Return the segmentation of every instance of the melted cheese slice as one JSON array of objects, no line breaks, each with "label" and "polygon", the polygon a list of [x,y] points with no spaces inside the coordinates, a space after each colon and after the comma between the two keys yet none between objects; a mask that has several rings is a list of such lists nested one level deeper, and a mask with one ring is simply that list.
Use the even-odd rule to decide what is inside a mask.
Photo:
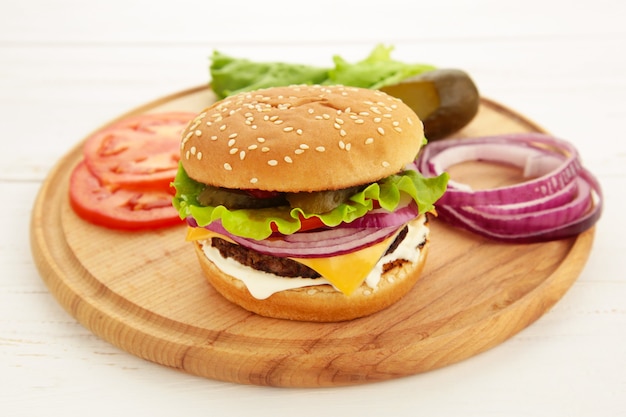
[{"label": "melted cheese slice", "polygon": [[[321,258],[288,258],[307,266],[317,272],[334,286],[338,290],[347,295],[349,295],[360,286],[367,277],[379,260],[385,253],[397,235],[395,234],[376,244],[351,253],[329,257]],[[201,228],[196,228],[188,227],[187,240],[191,241],[209,239],[213,237],[218,237],[231,242],[233,241],[226,236]]]}]

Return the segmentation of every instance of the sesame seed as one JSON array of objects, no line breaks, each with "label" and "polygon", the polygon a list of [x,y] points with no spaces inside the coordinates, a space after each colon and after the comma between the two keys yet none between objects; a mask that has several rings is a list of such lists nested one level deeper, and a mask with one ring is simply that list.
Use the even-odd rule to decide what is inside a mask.
[{"label": "sesame seed", "polygon": [[345,121],[339,118],[336,118],[335,120],[336,124],[342,125],[344,122]]},{"label": "sesame seed", "polygon": [[381,165],[386,168],[390,166],[390,163],[386,161],[383,161]]},{"label": "sesame seed", "polygon": [[371,107],[370,109],[373,113],[381,115],[383,113],[376,107]]},{"label": "sesame seed", "polygon": [[269,152],[270,148],[268,147],[262,147],[261,150],[264,154],[265,153]]},{"label": "sesame seed", "polygon": [[407,118],[407,123],[408,121],[409,125],[413,125],[413,121],[412,118],[408,117]]},{"label": "sesame seed", "polygon": [[254,144],[248,146],[248,150],[254,150],[258,148],[258,145]]},{"label": "sesame seed", "polygon": [[314,117],[316,118],[314,119],[319,120],[323,120],[323,117],[318,115]]},{"label": "sesame seed", "polygon": [[194,130],[200,125],[201,121],[202,120],[196,119],[193,124],[189,127],[189,130],[192,131]]},{"label": "sesame seed", "polygon": [[202,135],[202,131],[198,129],[198,130],[195,131],[195,135],[197,136],[201,136]]},{"label": "sesame seed", "polygon": [[354,122],[357,124],[363,124],[364,122],[364,120],[362,119],[356,119]]},{"label": "sesame seed", "polygon": [[275,115],[273,117],[272,115],[269,119],[269,121],[273,121],[273,122],[277,120],[278,120],[279,116]]},{"label": "sesame seed", "polygon": [[340,130],[340,135],[343,137],[345,137],[347,134],[345,130],[343,129]]},{"label": "sesame seed", "polygon": [[210,139],[214,141],[218,139],[218,137],[216,135],[212,135]]},{"label": "sesame seed", "polygon": [[309,149],[309,146],[306,144],[301,144],[300,143],[299,148],[305,150]]},{"label": "sesame seed", "polygon": [[203,155],[202,152],[198,152],[196,156],[198,160],[201,160]]},{"label": "sesame seed", "polygon": [[398,121],[394,121],[392,124],[392,125],[397,127],[398,125],[399,127],[399,122]]},{"label": "sesame seed", "polygon": [[345,149],[346,145],[345,144],[341,139],[338,143],[340,149],[343,149],[341,150]]},{"label": "sesame seed", "polygon": [[396,132],[401,133],[402,131],[403,130],[399,127],[394,127],[394,129]]},{"label": "sesame seed", "polygon": [[267,164],[271,166],[275,166],[279,163],[278,162],[277,160],[272,160],[274,159],[270,160],[266,163],[269,163]]},{"label": "sesame seed", "polygon": [[350,151],[351,147],[351,143],[347,143],[345,147],[346,152],[347,151]]},{"label": "sesame seed", "polygon": [[230,149],[229,153],[232,155],[236,154],[238,152],[238,148],[233,148],[231,149]]},{"label": "sesame seed", "polygon": [[375,141],[374,140],[372,137],[370,137],[366,139],[365,142],[366,145],[371,144]]},{"label": "sesame seed", "polygon": [[314,113],[314,109],[313,108],[309,108],[308,111],[309,114],[313,114]]},{"label": "sesame seed", "polygon": [[224,131],[225,130],[227,126],[225,125],[221,125],[219,129],[220,131]]},{"label": "sesame seed", "polygon": [[187,160],[190,158],[190,152],[189,150],[187,151],[186,152],[185,156]]},{"label": "sesame seed", "polygon": [[376,117],[373,119],[375,123],[379,123],[383,120],[379,117]]},{"label": "sesame seed", "polygon": [[246,155],[246,153],[243,149],[239,154],[240,160],[244,160],[244,159]]},{"label": "sesame seed", "polygon": [[295,154],[299,155],[305,152],[304,151],[303,149],[295,149],[294,152]]},{"label": "sesame seed", "polygon": [[231,147],[235,144],[236,140],[234,139],[230,139],[228,143],[228,146]]},{"label": "sesame seed", "polygon": [[335,130],[336,129],[341,129],[341,127],[338,123],[334,123]]},{"label": "sesame seed", "polygon": [[382,127],[378,127],[377,130],[379,134],[384,135],[385,133],[384,129]]},{"label": "sesame seed", "polygon": [[251,178],[250,181],[251,184],[256,184],[258,182],[258,178]]},{"label": "sesame seed", "polygon": [[294,130],[294,128],[292,127],[287,127],[283,128],[283,131],[286,132],[290,132]]},{"label": "sesame seed", "polygon": [[196,154],[196,150],[197,150],[195,146],[193,146],[190,148],[190,152],[193,156],[194,155]]},{"label": "sesame seed", "polygon": [[302,135],[303,133],[302,129],[297,129],[296,132],[298,135]]},{"label": "sesame seed", "polygon": [[323,114],[322,117],[327,120],[331,119],[329,118],[331,117],[327,114]]},{"label": "sesame seed", "polygon": [[258,137],[257,140],[259,143],[263,143],[267,140],[266,139],[262,137]]},{"label": "sesame seed", "polygon": [[358,114],[361,116],[367,117],[371,114],[368,112],[359,112]]},{"label": "sesame seed", "polygon": [[314,149],[319,152],[323,152],[325,151],[325,147],[323,146],[319,146]]},{"label": "sesame seed", "polygon": [[224,163],[223,167],[224,167],[225,170],[230,171],[232,170],[232,166],[228,163]]},{"label": "sesame seed", "polygon": [[277,120],[276,121],[275,119],[274,124],[279,125],[283,123],[284,123],[284,121],[279,119]]},{"label": "sesame seed", "polygon": [[284,161],[288,163],[292,163],[293,161],[291,157],[287,156],[285,156],[284,159]]},{"label": "sesame seed", "polygon": [[238,134],[237,133],[233,133],[229,135],[229,138],[232,139],[236,138]]}]

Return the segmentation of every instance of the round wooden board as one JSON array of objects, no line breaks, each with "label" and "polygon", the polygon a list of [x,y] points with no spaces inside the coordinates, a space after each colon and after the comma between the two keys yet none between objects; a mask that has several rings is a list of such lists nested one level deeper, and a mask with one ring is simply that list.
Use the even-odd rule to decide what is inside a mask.
[{"label": "round wooden board", "polygon": [[[411,292],[392,307],[368,317],[347,322],[321,324],[270,319],[247,312],[223,299],[205,281],[190,243],[185,242],[185,226],[146,232],[123,232],[97,227],[83,221],[74,214],[68,203],[68,181],[71,170],[82,157],[81,142],[58,163],[44,183],[33,208],[31,223],[31,244],[34,258],[44,281],[63,307],[82,324],[100,337],[141,358],[208,378],[239,383],[289,387],[339,386],[385,380],[423,372],[460,361],[499,344],[536,320],[558,301],[577,278],[587,259],[593,240],[593,228],[575,238],[540,244],[515,245],[493,242],[450,227],[434,219],[431,223],[431,250],[423,275]],[[483,99],[479,114],[459,135],[468,136],[540,130],[538,126],[495,102]],[[129,114],[169,110],[199,111],[215,99],[207,87],[199,87],[167,97],[137,109]],[[499,167],[467,165],[458,168],[458,174],[479,183],[487,178],[514,180],[519,173]],[[500,172],[500,176],[484,175],[483,169]]]}]

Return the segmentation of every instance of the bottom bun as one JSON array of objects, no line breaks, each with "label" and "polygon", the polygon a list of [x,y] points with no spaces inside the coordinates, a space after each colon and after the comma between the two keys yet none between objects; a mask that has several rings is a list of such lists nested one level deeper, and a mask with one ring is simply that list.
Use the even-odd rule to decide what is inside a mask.
[{"label": "bottom bun", "polygon": [[[215,290],[231,302],[247,310],[266,317],[303,321],[320,322],[331,322],[344,321],[362,317],[378,312],[394,304],[410,291],[421,275],[427,256],[429,243],[427,238],[420,250],[419,258],[413,263],[401,260],[394,262],[392,268],[383,273],[375,291],[364,283],[348,297],[327,284],[306,287],[276,292],[266,299],[258,299],[252,296],[242,281],[225,273],[206,257],[200,243],[194,242],[196,253],[206,278]],[[278,277],[276,279],[290,279]]]}]

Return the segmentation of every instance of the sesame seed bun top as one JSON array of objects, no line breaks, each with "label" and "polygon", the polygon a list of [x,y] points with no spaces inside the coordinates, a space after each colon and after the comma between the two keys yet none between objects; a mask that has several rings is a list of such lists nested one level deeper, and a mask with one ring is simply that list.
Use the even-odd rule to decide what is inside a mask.
[{"label": "sesame seed bun top", "polygon": [[340,189],[373,182],[398,172],[417,155],[424,136],[422,123],[414,112],[399,100],[380,91],[342,86],[301,86],[270,88],[233,95],[215,103],[201,112],[182,133],[181,162],[188,175],[197,181],[216,186],[234,189],[252,189],[291,192]]}]

